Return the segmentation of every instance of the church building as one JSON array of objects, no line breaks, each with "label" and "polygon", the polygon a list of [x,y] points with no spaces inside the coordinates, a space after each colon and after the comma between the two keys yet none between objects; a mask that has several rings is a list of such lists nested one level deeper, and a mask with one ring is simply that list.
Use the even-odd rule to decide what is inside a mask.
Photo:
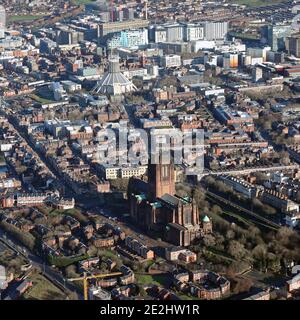
[{"label": "church building", "polygon": [[202,237],[207,234],[212,232],[212,224],[210,220],[207,216],[201,221],[200,220],[198,207],[193,199],[188,197],[181,197],[175,194],[175,176],[174,165],[172,164],[149,164],[148,169],[148,182],[141,179],[133,178],[130,179],[128,189],[128,198],[130,202],[130,213],[132,221],[147,231],[151,230],[159,232],[165,240],[178,246],[189,246],[194,239]]}]

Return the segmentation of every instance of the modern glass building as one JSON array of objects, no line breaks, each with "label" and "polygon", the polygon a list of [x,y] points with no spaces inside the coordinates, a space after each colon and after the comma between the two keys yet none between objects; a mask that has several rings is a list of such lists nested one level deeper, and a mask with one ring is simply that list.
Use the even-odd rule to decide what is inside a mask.
[{"label": "modern glass building", "polygon": [[113,35],[107,42],[107,48],[111,50],[117,48],[123,47],[124,48],[138,48],[146,46],[148,43],[148,30],[146,29],[140,29],[136,30],[130,30],[122,31],[118,33]]}]

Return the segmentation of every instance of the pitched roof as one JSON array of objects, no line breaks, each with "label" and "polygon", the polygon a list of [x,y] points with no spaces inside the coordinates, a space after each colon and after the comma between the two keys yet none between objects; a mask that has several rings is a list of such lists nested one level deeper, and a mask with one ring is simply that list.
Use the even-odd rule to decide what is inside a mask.
[{"label": "pitched roof", "polygon": [[165,194],[159,199],[166,203],[174,207],[177,207],[179,205],[180,201],[180,199],[176,197],[166,193],[167,194]]}]

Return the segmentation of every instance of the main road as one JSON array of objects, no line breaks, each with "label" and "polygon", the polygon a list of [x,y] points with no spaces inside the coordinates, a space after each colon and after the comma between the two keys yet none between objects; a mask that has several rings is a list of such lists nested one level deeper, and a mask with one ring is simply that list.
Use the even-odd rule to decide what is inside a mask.
[{"label": "main road", "polygon": [[82,293],[77,286],[70,282],[59,272],[52,267],[46,264],[42,258],[30,252],[13,238],[6,233],[5,233],[0,228],[0,240],[14,251],[25,258],[28,262],[32,264],[32,266],[37,268],[41,270],[54,285],[67,289],[72,292],[76,292],[79,298],[79,299],[83,299]]}]

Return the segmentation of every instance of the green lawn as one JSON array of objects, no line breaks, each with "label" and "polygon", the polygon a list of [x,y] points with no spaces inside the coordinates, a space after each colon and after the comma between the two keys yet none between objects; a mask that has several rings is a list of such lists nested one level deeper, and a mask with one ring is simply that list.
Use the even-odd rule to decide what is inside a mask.
[{"label": "green lawn", "polygon": [[27,279],[33,282],[33,286],[24,294],[23,298],[27,300],[63,300],[67,297],[66,296],[60,289],[53,284],[41,274],[34,274]]},{"label": "green lawn", "polygon": [[31,21],[36,20],[43,17],[43,15],[12,15],[14,16],[9,16],[8,19],[9,22],[14,22]]},{"label": "green lawn", "polygon": [[143,267],[146,268],[144,269],[148,271],[148,268],[154,264],[155,264],[155,261],[151,260],[146,260],[148,261],[143,262]]},{"label": "green lawn", "polygon": [[99,257],[101,257],[101,259],[113,259],[111,260],[122,262],[115,251],[107,250],[101,250],[99,253]]},{"label": "green lawn", "polygon": [[87,4],[97,1],[95,0],[73,0],[73,1],[76,5]]},{"label": "green lawn", "polygon": [[199,298],[189,295],[179,292],[175,292],[176,297],[177,296],[182,300],[200,300]]},{"label": "green lawn", "polygon": [[247,40],[258,40],[259,38],[260,37],[252,34],[241,33],[235,32],[230,32],[230,35],[235,37],[237,38],[241,38]]},{"label": "green lawn", "polygon": [[210,254],[209,255],[218,257],[223,260],[225,260],[230,263],[235,261],[235,259],[234,259],[224,252],[221,251],[211,247],[207,248],[206,247],[206,251]]},{"label": "green lawn", "polygon": [[271,5],[275,4],[282,3],[286,2],[288,0],[231,0],[231,3],[243,5],[246,5],[250,7],[258,7]]},{"label": "green lawn", "polygon": [[48,214],[52,216],[55,216],[63,214],[71,216],[78,220],[81,223],[86,223],[90,220],[85,216],[83,215],[79,209],[75,208],[71,209],[63,210],[56,209],[50,210]]},{"label": "green lawn", "polygon": [[141,274],[137,273],[135,274],[136,282],[141,285],[152,284],[160,286],[164,286],[168,281],[168,277],[169,276],[157,274],[159,275]]},{"label": "green lawn", "polygon": [[42,104],[49,104],[54,102],[56,101],[49,100],[41,97],[35,94],[30,94],[30,97],[37,102],[41,103]]}]

